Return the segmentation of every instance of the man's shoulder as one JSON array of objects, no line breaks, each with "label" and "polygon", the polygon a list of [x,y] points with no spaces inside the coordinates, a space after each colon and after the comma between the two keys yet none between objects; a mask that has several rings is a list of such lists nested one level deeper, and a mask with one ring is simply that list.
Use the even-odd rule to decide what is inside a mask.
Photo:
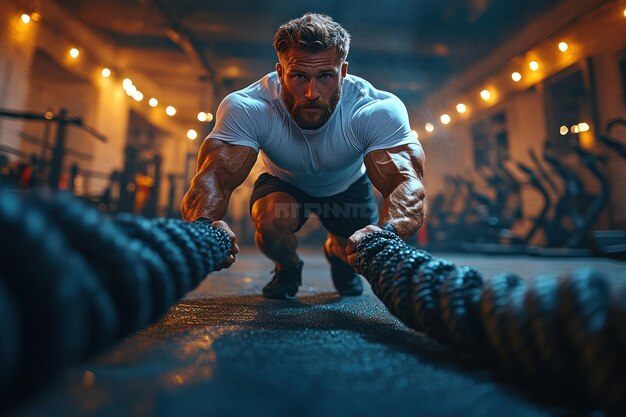
[{"label": "man's shoulder", "polygon": [[371,83],[364,79],[354,75],[347,75],[345,81],[344,90],[347,96],[354,105],[354,112],[359,114],[379,111],[385,109],[392,109],[403,108],[404,105],[400,99],[392,93],[375,88]]},{"label": "man's shoulder", "polygon": [[364,79],[352,75],[348,80],[348,90],[351,97],[350,102],[349,122],[356,137],[362,138],[366,138],[375,131],[382,138],[387,137],[398,131],[405,131],[409,123],[407,109],[403,102],[396,96],[389,92],[377,89]]},{"label": "man's shoulder", "polygon": [[273,107],[278,96],[278,92],[276,84],[278,81],[274,72],[266,75],[256,82],[242,89],[230,93],[224,98],[224,102],[230,107],[242,108],[252,110],[256,110],[265,111],[269,108]]}]

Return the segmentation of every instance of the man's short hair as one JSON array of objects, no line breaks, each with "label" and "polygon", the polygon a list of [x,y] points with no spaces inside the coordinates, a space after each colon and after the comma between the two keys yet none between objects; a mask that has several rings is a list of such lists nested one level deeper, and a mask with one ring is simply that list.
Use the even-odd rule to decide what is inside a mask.
[{"label": "man's short hair", "polygon": [[273,44],[279,58],[289,49],[298,49],[313,53],[336,48],[342,61],[346,60],[349,51],[350,43],[350,35],[345,29],[330,17],[326,15],[314,13],[307,13],[301,17],[290,20],[279,27],[274,37]]}]

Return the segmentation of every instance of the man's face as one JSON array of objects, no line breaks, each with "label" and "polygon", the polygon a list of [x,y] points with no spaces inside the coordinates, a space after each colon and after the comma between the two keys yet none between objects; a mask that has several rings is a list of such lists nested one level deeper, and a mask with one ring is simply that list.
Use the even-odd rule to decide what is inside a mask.
[{"label": "man's face", "polygon": [[318,129],[326,123],[335,109],[340,98],[342,82],[347,72],[347,62],[342,62],[337,51],[335,48],[313,53],[300,50],[292,49],[285,52],[276,67],[281,84],[282,98],[288,110],[298,125],[303,129]]}]

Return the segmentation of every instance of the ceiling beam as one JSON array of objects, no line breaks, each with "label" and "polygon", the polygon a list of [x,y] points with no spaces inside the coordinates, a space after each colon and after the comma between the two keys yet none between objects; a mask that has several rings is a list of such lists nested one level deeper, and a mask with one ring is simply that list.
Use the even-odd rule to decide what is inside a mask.
[{"label": "ceiling beam", "polygon": [[146,0],[146,2],[151,4],[158,10],[168,23],[168,27],[166,30],[166,34],[170,40],[176,44],[184,51],[194,64],[201,68],[203,74],[200,79],[208,80],[213,83],[214,87],[218,87],[215,78],[216,72],[203,53],[189,30],[180,25],[177,19],[174,18],[172,14],[162,0]]}]

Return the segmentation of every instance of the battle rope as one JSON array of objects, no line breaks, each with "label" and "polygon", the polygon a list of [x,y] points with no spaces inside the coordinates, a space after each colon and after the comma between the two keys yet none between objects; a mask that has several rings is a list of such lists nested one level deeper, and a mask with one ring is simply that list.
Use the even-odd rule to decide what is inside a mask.
[{"label": "battle rope", "polygon": [[542,276],[532,280],[524,280],[513,274],[502,274],[486,281],[477,270],[469,267],[458,267],[445,260],[435,258],[423,251],[409,247],[393,233],[382,231],[366,236],[357,247],[357,271],[368,280],[375,295],[381,299],[390,312],[411,328],[424,332],[443,344],[493,363],[523,379],[546,390],[565,389],[571,392],[587,394],[590,405],[598,405],[610,411],[624,411],[626,404],[626,285],[614,290],[600,273],[588,269],[577,271],[563,277]]},{"label": "battle rope", "polygon": [[3,407],[17,395],[27,391],[54,372],[97,352],[130,333],[151,323],[163,315],[171,305],[196,286],[205,276],[219,267],[230,248],[230,240],[224,231],[202,222],[191,223],[172,219],[149,220],[124,213],[110,219],[68,195],[24,195],[0,189],[0,399]]},{"label": "battle rope", "polygon": [[[222,231],[202,222],[191,223],[168,219],[149,220],[122,213],[111,220],[67,195],[22,195],[0,190],[0,399],[4,408],[14,399],[14,395],[28,390],[55,371],[84,358],[157,319],[178,299],[221,263],[230,248],[228,236]],[[459,267],[408,246],[392,233],[383,231],[366,236],[358,246],[358,270],[370,283],[374,292],[391,312],[411,328],[425,332],[443,344],[492,362],[526,380],[549,390],[557,386],[586,393],[592,402],[610,410],[624,410],[626,395],[626,286],[614,290],[603,276],[590,270],[579,271],[560,278],[548,276],[526,281],[510,273],[486,280],[472,267]]]}]

